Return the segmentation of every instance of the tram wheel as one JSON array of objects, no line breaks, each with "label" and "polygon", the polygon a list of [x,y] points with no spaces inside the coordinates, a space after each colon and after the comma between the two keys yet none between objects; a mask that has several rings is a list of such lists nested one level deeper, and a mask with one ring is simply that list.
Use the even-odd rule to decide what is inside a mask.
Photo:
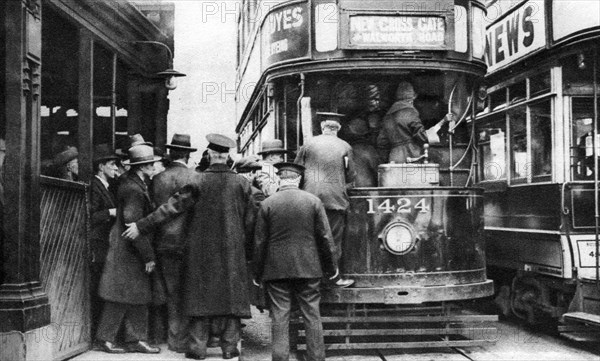
[{"label": "tram wheel", "polygon": [[527,322],[528,324],[533,325],[540,323],[540,318],[537,311],[537,305],[543,303],[544,295],[543,286],[536,280],[530,277],[521,277],[517,276],[513,279],[510,296],[510,305],[512,313],[517,317]]}]

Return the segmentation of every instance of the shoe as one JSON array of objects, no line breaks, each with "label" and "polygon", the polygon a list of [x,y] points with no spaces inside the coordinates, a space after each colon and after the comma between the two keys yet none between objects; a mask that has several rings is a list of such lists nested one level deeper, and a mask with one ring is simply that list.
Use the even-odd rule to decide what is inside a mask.
[{"label": "shoe", "polygon": [[339,276],[335,278],[330,280],[329,281],[327,286],[330,288],[346,288],[354,284],[354,280],[350,279],[343,279]]},{"label": "shoe", "polygon": [[211,348],[214,347],[220,347],[220,338],[215,336],[211,336],[208,341],[207,343],[207,347]]},{"label": "shoe", "polygon": [[202,360],[206,359],[206,356],[199,355],[192,352],[186,352],[185,355],[186,358],[191,359],[198,360]]},{"label": "shoe", "polygon": [[234,351],[227,352],[223,352],[223,359],[231,359],[240,355],[240,352],[236,349],[232,350]]},{"label": "shoe", "polygon": [[103,341],[99,343],[99,347],[101,351],[103,351],[107,353],[111,353],[115,354],[126,353],[126,350],[117,346],[113,343],[108,341]]},{"label": "shoe", "polygon": [[156,354],[160,353],[161,349],[158,347],[150,346],[147,342],[143,341],[138,341],[138,342],[131,344],[130,344],[128,348],[129,352],[134,352],[152,354]]}]

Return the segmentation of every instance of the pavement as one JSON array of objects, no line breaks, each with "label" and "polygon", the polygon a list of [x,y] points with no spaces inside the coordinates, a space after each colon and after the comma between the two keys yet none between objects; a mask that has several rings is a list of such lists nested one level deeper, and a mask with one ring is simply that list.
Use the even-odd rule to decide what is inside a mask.
[{"label": "pavement", "polygon": [[[464,361],[468,360],[485,361],[500,360],[521,361],[600,361],[600,344],[588,345],[572,342],[558,336],[547,330],[534,330],[521,325],[514,321],[502,321],[495,324],[498,331],[485,337],[497,342],[486,346],[463,348],[448,348],[428,350],[420,349],[388,350],[377,350],[367,351],[359,355],[343,354],[335,354],[328,352],[326,361]],[[243,329],[243,336],[241,346],[242,356],[231,360],[252,361],[270,361],[270,321],[267,312],[261,313],[253,307],[253,319],[242,321],[247,325]],[[165,345],[161,345],[162,353],[155,355],[151,355],[132,353],[117,355],[96,351],[89,351],[70,360],[74,361],[162,361],[185,360],[184,354],[180,354],[169,351]],[[209,348],[207,361],[222,360],[221,348]]]}]

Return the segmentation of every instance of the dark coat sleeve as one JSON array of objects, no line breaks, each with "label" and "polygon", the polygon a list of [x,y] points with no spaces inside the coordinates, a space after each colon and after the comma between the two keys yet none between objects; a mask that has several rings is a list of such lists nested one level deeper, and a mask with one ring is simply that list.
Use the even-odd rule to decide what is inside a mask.
[{"label": "dark coat sleeve", "polygon": [[253,241],[256,221],[261,202],[265,200],[265,196],[263,192],[256,188],[252,187],[252,191],[251,195],[250,200],[247,205],[245,222],[246,238],[246,256],[247,260],[252,260],[253,245]]},{"label": "dark coat sleeve", "polygon": [[253,268],[252,272],[255,280],[260,280],[262,277],[267,256],[267,250],[269,233],[268,212],[263,205],[261,205],[258,212],[254,234],[253,249]]},{"label": "dark coat sleeve", "polygon": [[337,269],[333,256],[334,245],[333,238],[329,224],[324,207],[321,201],[318,201],[316,205],[315,220],[315,241],[316,241],[322,269],[325,276],[328,277],[334,275]]},{"label": "dark coat sleeve", "polygon": [[425,128],[424,128],[423,124],[420,119],[418,111],[414,109],[407,109],[403,115],[407,117],[408,121],[407,120],[409,130],[413,138],[423,143],[427,143],[428,139]]},{"label": "dark coat sleeve", "polygon": [[150,214],[144,218],[138,220],[136,224],[139,230],[143,234],[150,233],[156,227],[165,222],[174,216],[184,212],[194,206],[198,197],[198,190],[196,186],[192,185],[187,185],[170,198],[167,202],[163,204]]},{"label": "dark coat sleeve", "polygon": [[[134,223],[143,218],[146,205],[149,200],[144,192],[129,189],[125,189],[120,195],[123,209],[122,214],[124,224]],[[145,263],[156,260],[150,238],[146,236],[136,238],[136,240],[130,240],[131,243]]]}]

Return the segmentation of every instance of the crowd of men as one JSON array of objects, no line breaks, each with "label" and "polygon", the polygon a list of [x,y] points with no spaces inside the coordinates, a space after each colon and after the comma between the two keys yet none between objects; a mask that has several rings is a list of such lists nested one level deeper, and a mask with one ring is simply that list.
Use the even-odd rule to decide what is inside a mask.
[{"label": "crowd of men", "polygon": [[225,360],[238,356],[242,319],[250,317],[250,279],[266,291],[272,324],[273,360],[289,360],[288,325],[292,299],[296,299],[305,322],[308,360],[325,360],[325,351],[319,309],[321,287],[349,287],[354,281],[340,278],[339,268],[348,202],[347,190],[354,182],[354,159],[350,145],[336,136],[340,126],[340,115],[324,112],[321,124],[322,134],[313,138],[300,148],[294,162],[282,162],[287,151],[279,140],[264,140],[259,157],[244,157],[231,166],[229,154],[237,143],[221,134],[209,134],[204,168],[194,170],[187,167],[192,149],[189,135],[176,133],[168,146],[170,160],[164,171],[156,173],[155,164],[162,161],[151,146],[138,135],[132,136],[123,171],[119,172],[119,157],[104,146],[97,146],[94,155],[95,176],[92,182],[92,285],[97,291],[93,304],[96,339],[100,348],[109,353],[135,352],[157,353],[161,350],[149,343],[148,329],[151,306],[166,303],[168,320],[167,347],[192,359],[205,359],[208,346],[220,345]]}]

